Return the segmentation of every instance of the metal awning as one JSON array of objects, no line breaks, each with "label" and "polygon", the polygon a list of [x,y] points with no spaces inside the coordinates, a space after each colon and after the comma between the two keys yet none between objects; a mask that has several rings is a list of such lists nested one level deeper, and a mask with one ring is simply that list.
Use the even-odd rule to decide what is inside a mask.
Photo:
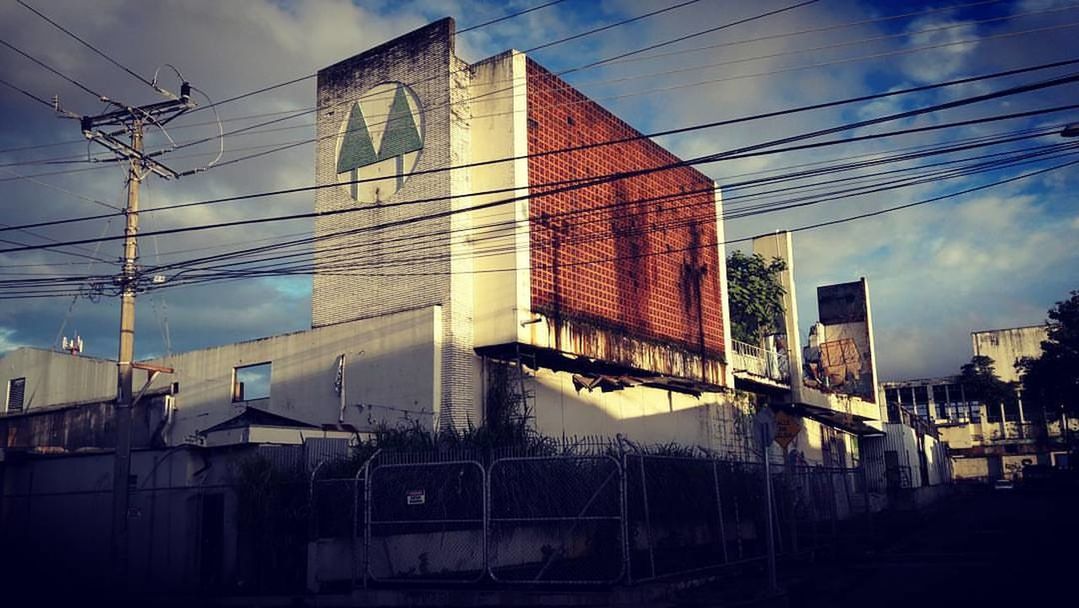
[{"label": "metal awning", "polygon": [[865,423],[861,417],[846,413],[804,404],[793,404],[792,408],[795,413],[822,423],[856,435],[865,437],[885,435],[884,431],[873,427]]},{"label": "metal awning", "polygon": [[476,353],[482,356],[503,361],[516,361],[520,358],[523,364],[535,368],[542,368],[574,374],[574,386],[579,390],[583,388],[590,390],[597,388],[604,391],[611,391],[641,385],[695,395],[707,392],[722,392],[726,389],[720,385],[684,378],[665,375],[642,369],[526,344],[509,343],[498,345],[475,348]]}]

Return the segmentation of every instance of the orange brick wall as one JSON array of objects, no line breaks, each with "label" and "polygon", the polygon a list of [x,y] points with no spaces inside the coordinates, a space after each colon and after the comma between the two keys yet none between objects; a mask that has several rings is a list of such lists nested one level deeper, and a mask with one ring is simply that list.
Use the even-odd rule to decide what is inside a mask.
[{"label": "orange brick wall", "polygon": [[[648,139],[529,158],[532,283],[532,309],[557,319],[578,320],[641,338],[677,343],[695,353],[705,350],[710,358],[719,358],[723,351],[722,295],[712,180],[693,168],[681,167],[545,196],[543,192],[558,188],[541,184],[667,165],[680,159]],[[640,135],[637,131],[531,60],[527,64],[528,149],[531,154]]]}]

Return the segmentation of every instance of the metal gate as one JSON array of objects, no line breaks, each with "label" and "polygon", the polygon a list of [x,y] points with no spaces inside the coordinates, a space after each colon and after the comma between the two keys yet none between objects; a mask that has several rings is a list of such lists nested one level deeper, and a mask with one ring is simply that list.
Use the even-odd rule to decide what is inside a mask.
[{"label": "metal gate", "polygon": [[367,482],[365,552],[368,577],[376,581],[462,583],[479,581],[485,575],[485,470],[479,462],[470,460],[392,464],[372,464]]},{"label": "metal gate", "polygon": [[497,460],[489,468],[488,565],[493,581],[508,583],[606,584],[617,582],[625,572],[625,540],[623,530],[624,497],[622,468],[617,459],[607,456],[509,457]]}]

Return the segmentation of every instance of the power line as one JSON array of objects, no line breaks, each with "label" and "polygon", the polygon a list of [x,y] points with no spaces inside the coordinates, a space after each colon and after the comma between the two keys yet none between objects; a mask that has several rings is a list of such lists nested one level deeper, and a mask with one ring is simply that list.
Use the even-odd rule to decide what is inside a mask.
[{"label": "power line", "polygon": [[[590,99],[583,101],[603,101],[659,92],[663,92],[722,82],[775,74],[869,59],[900,55],[932,49],[985,41],[993,39],[1073,27],[1078,23],[1069,23],[1040,28],[1006,33],[969,40],[961,40],[894,51],[828,62],[819,63],[760,73],[735,76],[661,88],[648,89],[619,95]],[[170,153],[175,150],[203,143],[226,136],[233,136],[246,133],[262,133],[299,128],[306,128],[311,125],[303,125],[273,129],[260,129],[260,127],[292,119],[309,113],[315,109],[302,109],[289,116],[245,127],[226,133],[181,144],[172,150],[161,151],[157,154]],[[319,141],[337,136],[332,135],[289,142],[278,147],[237,158],[221,163],[216,163],[215,166],[226,166],[290,149],[308,143]],[[70,157],[54,159],[63,163],[110,162],[115,159],[100,158],[82,159]],[[730,61],[708,66],[699,66],[700,68],[713,67],[753,60],[772,56],[761,56]],[[7,163],[11,166],[39,164],[50,164],[49,160]],[[596,82],[614,82],[634,79],[650,75],[628,77]],[[36,175],[54,175],[68,173],[63,171],[35,174]],[[265,144],[254,148],[266,148],[275,144]],[[483,116],[495,116],[508,113],[502,112]],[[930,28],[934,30],[951,28],[956,26],[946,26],[946,28]],[[186,173],[198,173],[200,169]],[[913,33],[925,32],[930,30],[921,30]],[[571,88],[568,84],[561,88]],[[1050,9],[1054,11],[1067,9]],[[684,70],[676,70],[670,73]],[[782,53],[774,55],[788,54]]]},{"label": "power line", "polygon": [[[967,194],[1024,179],[1079,164],[1079,159],[1046,168],[1036,170],[1016,176],[909,203],[838,219],[806,225],[788,230],[790,232],[800,232],[887,214],[897,211],[958,197]],[[563,268],[644,258],[718,246],[719,242],[710,242],[682,248],[674,248],[669,251],[653,252],[564,263],[559,264],[559,268]],[[448,272],[436,273],[428,272],[426,273],[345,273],[349,276],[417,276],[453,274]],[[515,267],[501,269],[485,269],[467,271],[472,274],[515,271]],[[724,245],[752,240],[753,236],[722,241]]]},{"label": "power line", "polygon": [[[868,192],[877,192],[944,179],[949,179],[1026,163],[1039,156],[1052,157],[1041,152],[1016,156],[1003,162],[996,162],[972,164],[959,170],[933,173],[903,182],[885,182],[885,187],[860,192],[841,191],[820,196],[815,202],[831,202]],[[339,248],[334,248],[335,255],[328,258],[321,256],[316,266],[285,267],[273,266],[266,268],[253,267],[220,271],[221,267],[190,269],[205,272],[217,268],[223,276],[279,276],[289,274],[308,274],[318,268],[321,275],[341,267],[340,262],[331,263],[335,257],[347,261],[348,268],[353,270],[375,265],[363,265],[355,255],[342,255]],[[683,227],[701,218],[683,217],[664,223],[643,226],[636,231],[623,231],[615,233],[614,237],[627,237],[636,234],[652,233]],[[561,240],[561,246],[573,246],[597,240],[610,240],[613,236],[604,226],[598,231],[590,233],[585,232],[575,237]],[[409,259],[396,259],[391,263],[377,263],[379,267],[385,268],[414,266],[425,261],[440,261],[446,258],[444,253]],[[66,281],[80,282],[88,278],[80,275],[58,279],[51,278],[33,281],[11,281],[1,282],[9,286],[40,284],[56,284]],[[473,259],[512,251],[515,246],[507,248],[481,250],[469,256]],[[573,224],[576,230],[591,223],[610,221],[605,216],[590,220],[576,220]],[[545,243],[541,233],[537,234],[533,229],[533,245],[541,248],[551,246],[550,242]],[[663,199],[687,198],[687,192],[678,194],[646,199],[656,201]],[[690,203],[687,207],[715,204],[711,201]],[[647,208],[626,216],[649,214]],[[1047,153],[1054,148],[1059,149],[1059,145],[1045,147]],[[200,274],[199,279],[218,275]],[[1076,144],[1064,144],[1072,149],[1076,149]],[[278,256],[273,259],[280,259],[293,256]],[[723,219],[729,219],[731,214],[724,214]],[[668,211],[676,211],[678,207],[670,207]],[[755,215],[769,211],[762,211],[751,214]],[[270,260],[259,260],[263,264]],[[595,212],[595,209],[582,211]],[[635,224],[630,220],[629,225]]]},{"label": "power line", "polygon": [[121,208],[115,205],[102,201],[98,199],[86,196],[73,191],[38,180],[31,176],[25,176],[7,168],[3,168],[6,172],[11,174],[20,179],[23,179],[31,183],[69,195],[75,198],[121,212]]},{"label": "power line", "polygon": [[675,10],[690,5],[695,4],[702,0],[687,0],[677,4],[612,23],[595,28],[554,41],[535,46],[523,51],[526,53],[537,51],[592,35],[598,33],[617,27],[627,25],[654,16]]},{"label": "power line", "polygon": [[[722,220],[735,219],[815,204],[835,202],[842,199],[976,174],[1058,157],[1072,155],[1079,144],[1065,144],[1045,147],[1030,153],[982,163],[972,163],[962,168],[931,172],[911,178],[882,182],[881,184],[831,192],[807,198],[796,204],[770,204],[750,212],[724,213]],[[396,258],[391,262],[377,261],[386,256],[401,252],[414,252],[416,248],[404,245],[395,250],[384,246],[390,241],[363,242],[322,252],[332,255],[319,255],[315,263],[321,271],[342,267],[341,262],[347,263],[347,268],[374,266],[385,267],[414,266],[424,262],[448,260],[447,254],[433,254],[404,259]],[[703,218],[698,216],[680,217],[658,223],[653,222],[632,231],[617,231],[612,234],[606,225],[613,219],[605,214],[596,213],[596,208],[570,212],[575,215],[596,215],[592,220],[573,218],[572,227],[580,234],[569,237],[563,236],[559,240],[561,246],[573,245],[680,228],[699,222]],[[618,219],[634,226],[633,219],[647,217],[658,210],[647,207],[635,208],[640,202],[660,203],[658,212],[671,212],[699,207],[709,208],[715,205],[711,197],[701,198],[699,194],[711,194],[707,190],[625,201],[626,206],[634,206],[635,212],[620,214]],[[490,236],[468,234],[465,238],[475,246],[484,240],[503,241],[511,234],[510,228],[517,225],[516,220],[500,224],[505,230]],[[512,252],[517,248],[514,243],[486,249],[477,248],[467,257],[473,259]],[[285,254],[266,259],[190,269],[205,271],[238,264],[265,263],[271,260],[280,260],[301,254]],[[552,245],[550,234],[545,238],[534,226],[530,241],[534,247],[544,248]],[[662,205],[662,201],[695,199],[686,205],[669,207]],[[346,252],[362,246],[371,247],[371,252],[362,257]],[[582,231],[582,227],[597,223],[603,224],[598,230],[590,233]],[[251,272],[252,266],[227,272],[236,273]],[[535,225],[536,220],[524,220],[523,224]],[[369,264],[361,264],[365,258],[373,261]],[[340,261],[335,265],[330,263],[335,259]],[[479,228],[499,227],[488,225]],[[301,268],[316,268],[310,265]]]},{"label": "power line", "polygon": [[[646,61],[664,57],[723,47],[743,45],[761,41],[795,36],[810,33],[816,33],[870,24],[880,23],[909,17],[922,16],[948,11],[1001,2],[1003,0],[981,0],[976,2],[933,8],[876,18],[837,24],[822,27],[762,36],[741,40],[721,43],[641,57],[627,58],[610,62],[619,64],[629,62]],[[282,110],[223,118],[222,123],[299,112],[312,112],[320,108],[316,106],[287,110]],[[67,141],[0,149],[0,154],[48,147],[52,147],[85,143],[85,139],[75,139]],[[181,125],[173,129],[182,129],[213,124],[217,121]],[[1043,10],[1010,15],[1014,18],[1047,12]],[[611,81],[599,80],[585,80],[590,83],[605,83]],[[230,99],[212,104],[216,106],[227,103]],[[287,129],[308,127],[312,125],[301,125],[297,127],[287,127]],[[1049,10],[1066,10],[1073,7]],[[924,29],[913,33],[925,33]],[[295,82],[290,80],[287,84]],[[938,48],[935,44],[932,48]]]},{"label": "power line", "polygon": [[28,4],[23,0],[17,0],[18,3],[70,37],[74,39],[98,55],[143,83],[156,89],[158,89],[154,83],[138,74],[74,33],[33,7]]},{"label": "power line", "polygon": [[[996,92],[825,129],[790,137],[650,168],[536,184],[532,184],[530,188],[549,188],[527,195],[510,197],[464,208],[408,218],[370,227],[370,229],[384,229],[491,208],[522,200],[546,197],[610,182],[678,168],[775,152],[758,152],[759,150],[781,144],[919,115],[933,111],[952,108],[1009,95],[1072,82],[1079,80],[1079,73],[1065,77],[1012,88]],[[365,209],[341,209],[237,220],[165,229],[144,233],[144,237],[301,219],[312,219],[352,213]],[[906,134],[995,121],[1020,116],[1024,117],[1045,112],[1045,110],[1019,113],[1003,117],[999,116],[903,130]],[[480,196],[517,191],[518,186],[452,196],[412,200],[380,205],[378,209],[442,201],[463,196]],[[886,133],[794,146],[781,150],[806,149],[891,136],[896,133]],[[339,186],[339,183],[236,197],[227,197],[228,201]],[[124,237],[107,237],[103,239],[85,239],[69,241],[64,244],[83,244],[107,240],[116,240]],[[0,250],[0,254],[46,248],[36,245]],[[1079,103],[1046,110],[1055,111],[1079,107]],[[60,220],[26,226],[54,225],[65,221]],[[174,209],[181,206],[174,206],[156,209]]]},{"label": "power line", "polygon": [[[1074,64],[1079,62],[1079,58],[1031,66],[933,84],[833,101],[671,129],[559,149],[440,168],[417,171],[412,175],[431,174],[564,153],[575,152],[599,147],[723,126],[755,120],[767,119],[785,115],[924,91]],[[1074,81],[1078,78],[1073,74],[1062,79],[1056,79],[1033,85],[1025,85],[971,98],[967,98],[860,122],[782,139],[724,153],[727,158],[794,141],[818,136],[960,106],[1027,91]],[[143,213],[246,200],[256,198],[306,192],[343,185],[365,183],[373,180],[360,179],[219,198],[148,209]],[[27,224],[23,227],[32,228],[101,219],[110,215],[96,215]],[[415,201],[404,201],[382,207],[425,202],[442,199],[422,199]],[[564,185],[560,183],[539,185]],[[712,162],[707,159],[698,162]]]},{"label": "power line", "polygon": [[[881,215],[917,206],[954,198],[962,195],[1031,177],[1077,164],[1077,160],[990,183],[906,204],[835,220],[807,225],[789,230],[793,232],[804,231]],[[721,243],[713,241],[698,245],[656,252],[592,259],[559,264],[558,268],[564,268],[681,253],[689,250],[714,247]],[[377,276],[390,277],[413,276],[439,276],[449,274],[482,274],[496,272],[511,272],[517,268],[501,268],[464,271],[426,272],[349,272],[327,273],[319,271],[320,275],[327,274],[337,276]],[[239,276],[233,275],[190,280],[169,284],[158,288],[171,288],[219,281],[236,280],[247,278],[261,278],[267,276],[285,276],[279,275],[260,274],[252,276]],[[731,244],[750,240],[754,237],[725,240],[722,244]],[[546,268],[549,266],[529,266],[533,268]],[[311,274],[309,273],[285,273],[289,274]]]},{"label": "power line", "polygon": [[689,34],[670,40],[650,45],[646,47],[596,61],[563,73],[564,74],[585,69],[596,67],[637,54],[660,48],[725,29],[782,13],[815,3],[820,0],[805,0],[805,1],[728,23]]},{"label": "power line", "polygon": [[[969,188],[945,195],[933,197],[902,205],[895,206],[876,211],[864,213],[849,217],[806,225],[789,230],[789,232],[797,232],[816,229],[824,227],[882,215],[893,212],[936,202],[1024,179],[1079,164],[1079,160],[1076,160],[1005,179]],[[724,242],[728,244],[750,240],[752,237]]]},{"label": "power line", "polygon": [[[908,161],[936,154],[949,154],[967,150],[978,145],[993,145],[1043,135],[1049,131],[1032,132],[1022,136],[1002,137],[986,142],[986,138],[972,138],[973,141],[982,141],[980,144],[971,143],[961,146],[940,146],[915,154],[898,154],[893,157],[858,163],[850,163],[827,168],[830,173],[848,171],[886,162]],[[194,263],[242,256],[260,252],[306,244],[317,241],[328,241],[355,234],[360,230],[350,230],[317,237],[310,237],[288,242],[276,242],[270,246],[223,254],[156,267],[148,272],[154,273],[169,268],[177,268],[181,266],[189,266]],[[396,242],[421,241],[431,238],[438,238],[442,233],[420,233],[409,236],[377,241],[366,241],[360,245],[379,246],[383,252],[387,251],[383,245]],[[553,215],[552,218],[591,214],[618,207],[619,203],[597,207],[575,210]],[[677,195],[667,195],[634,201],[624,201],[628,203],[636,203],[667,200],[712,191],[711,186],[703,190],[691,190]],[[515,220],[465,229],[456,229],[448,232],[466,232],[472,234],[481,229],[515,226],[518,222]],[[807,176],[805,171],[789,174],[788,179],[803,179]],[[762,184],[775,182],[777,178],[772,177],[756,180]],[[821,171],[814,171],[808,177],[818,177],[825,174]],[[976,158],[987,158],[1000,156],[1010,152],[1004,152]],[[882,175],[910,169],[902,169],[878,174]],[[751,182],[742,182],[736,186],[746,187]],[[967,158],[960,161],[947,161],[945,163],[966,162]],[[730,201],[732,197],[727,196],[725,200]],[[846,179],[831,181],[837,183]],[[275,239],[257,239],[262,241]],[[334,251],[342,249],[336,246]],[[345,249],[353,247],[346,245]],[[302,254],[292,254],[288,257]]]},{"label": "power line", "polygon": [[54,104],[0,77],[0,83],[40,103],[45,105],[51,109],[55,109]]},{"label": "power line", "polygon": [[552,0],[543,4],[509,14],[475,25],[456,31],[457,36],[458,35],[504,21],[552,6],[559,4],[566,0]]},{"label": "power line", "polygon": [[[621,59],[609,62],[618,64],[630,62],[647,61],[665,57],[746,44],[757,42],[793,37],[813,33],[820,33],[858,26],[882,23],[910,17],[922,17],[941,12],[949,12],[960,9],[999,3],[1003,0],[981,0],[976,2],[945,6],[869,19],[847,22],[825,26],[775,34],[760,36],[744,40],[725,42],[684,49],[629,59]],[[1008,18],[1014,18],[1042,12],[1044,11],[1031,11],[1013,15]]]},{"label": "power line", "polygon": [[[862,154],[860,156],[821,162],[833,162],[869,158],[873,160],[836,165],[812,172],[798,172],[782,176],[767,177],[724,186],[725,191],[759,184],[763,185],[773,183],[778,180],[789,180],[820,176],[828,173],[843,172],[888,162],[904,162],[941,154],[967,150],[981,146],[991,146],[1010,143],[1014,141],[1055,133],[1055,130],[1026,131],[1007,136],[991,136],[966,139],[966,145],[905,148],[919,152],[904,153],[888,158],[880,159],[878,154]],[[252,240],[247,243],[274,241],[269,247],[260,247],[213,257],[220,258],[257,253],[271,249],[306,244],[324,239],[307,238],[283,243],[277,238]],[[439,233],[426,232],[413,234],[412,237],[383,240],[373,243],[380,246],[387,243],[417,241],[438,237]],[[556,214],[551,217],[565,217],[600,212],[615,207],[617,203]],[[337,240],[349,236],[353,231],[344,231],[325,235],[325,241]],[[514,226],[518,224],[517,220],[511,220],[492,225],[481,226],[480,229],[502,226]],[[204,251],[208,248],[221,248],[219,246],[189,249],[168,254],[173,255],[195,251]],[[474,229],[460,228],[448,232],[469,232]],[[305,233],[287,234],[285,238],[297,238]],[[821,163],[804,163],[790,168],[798,168]],[[698,191],[690,190],[684,194],[693,194],[712,189]],[[726,202],[733,198],[724,197],[726,206]]]},{"label": "power line", "polygon": [[[812,48],[739,59],[700,66],[670,70],[658,73],[646,74],[596,81],[587,81],[593,84],[606,84],[711,68],[786,55],[795,54],[900,36],[905,36],[909,34],[897,34]],[[256,134],[312,127],[310,123],[299,125],[269,129],[261,129],[261,127],[301,117],[312,112],[318,108],[304,108],[294,111],[266,113],[272,115],[288,113],[288,116],[244,127],[225,133],[179,144],[172,149],[161,152],[171,154],[176,150],[227,137]],[[292,141],[282,144],[270,143],[244,148],[232,148],[233,152],[248,150],[261,150],[255,153],[214,164],[214,166],[226,166],[294,148],[302,145],[339,137],[340,133],[324,136]],[[910,53],[939,48],[981,42],[994,38],[994,36],[971,39],[955,40],[949,42],[883,53],[802,67],[819,67],[833,63],[846,63],[851,61]],[[98,162],[113,162],[111,158],[68,157],[11,162],[0,165],[0,167],[17,166]],[[731,78],[725,78],[669,87],[650,89],[617,95],[583,100],[587,102],[605,101],[708,84],[716,82],[742,78],[742,75]],[[1074,27],[1079,23],[1068,23],[1043,28],[1006,33],[998,36],[1008,36]],[[963,27],[969,24],[965,23],[915,32],[920,33]],[[472,116],[478,118],[506,115],[514,112],[516,110]],[[541,108],[565,106],[583,102],[575,101],[570,103],[552,104]],[[203,153],[192,155],[171,156],[175,159],[203,156]],[[552,91],[573,88],[567,85],[562,87],[552,87]],[[773,72],[749,75],[754,77],[774,73]],[[28,146],[14,150],[35,148],[40,146]],[[368,127],[383,123],[369,123]],[[187,128],[195,125],[188,125],[177,128]],[[1002,19],[998,17],[982,21]],[[201,169],[190,173],[199,173]],[[200,123],[204,125],[217,123]],[[48,146],[61,144],[45,144]]]},{"label": "power line", "polygon": [[[1075,27],[1078,23],[1067,23],[1016,32],[1010,32],[968,40],[953,41],[862,56],[762,72],[711,79],[685,84],[653,88],[621,94],[561,104],[568,105],[593,101],[608,101],[650,94],[661,93],[707,85],[759,77],[874,59],[904,55],[928,50],[981,42],[990,40]],[[293,141],[272,149],[229,160],[216,165],[222,167],[284,151],[309,143],[313,143],[340,136],[336,134]],[[267,122],[234,131],[233,134],[237,134],[298,117],[315,110],[304,110],[293,116]],[[207,142],[214,138],[203,139],[181,144],[180,148]],[[717,66],[759,59],[759,57],[713,64]],[[482,115],[477,117],[505,115],[514,111],[506,111],[497,113]],[[611,82],[635,79],[639,77],[628,77],[609,80]],[[447,102],[437,107],[450,106],[457,102]],[[300,125],[286,129],[311,127],[309,125]],[[494,97],[490,99],[504,99],[504,97]],[[253,132],[269,132],[267,129]],[[564,88],[569,89],[568,83]]]},{"label": "power line", "polygon": [[78,88],[102,101],[106,101],[108,98],[96,92],[80,82],[56,69],[24,51],[16,47],[7,41],[0,39],[0,44],[29,60],[64,80],[72,84]]},{"label": "power line", "polygon": [[[214,280],[214,276],[229,278],[235,278],[269,276],[280,276],[290,274],[308,274],[315,270],[305,271],[303,267],[297,268],[293,267],[289,269],[279,268],[275,270],[257,271],[249,268],[229,271],[222,275],[202,275],[191,280],[186,280],[182,284],[192,284]],[[954,172],[944,177],[951,178],[970,174],[972,169],[978,169],[978,172],[987,168],[992,169],[998,169],[1005,166],[1014,166],[1023,163],[1015,161],[1034,157],[1031,155],[1017,157],[1006,163],[990,163],[979,165],[973,165],[969,168]],[[320,274],[332,274],[361,275],[366,274],[361,272],[334,273],[327,271],[339,267],[323,263],[318,267],[328,272],[319,271]],[[424,260],[398,261],[393,264],[381,264],[382,267],[407,266],[416,264]],[[611,235],[605,231],[601,234],[597,233],[580,240],[577,242],[587,242],[587,239],[594,240],[598,238],[610,239]],[[981,186],[970,189],[931,199],[930,202],[981,189]],[[910,181],[904,184],[904,187],[941,177],[943,173],[933,176],[922,177],[917,181]],[[664,226],[649,226],[648,231],[653,232],[659,229],[671,229],[679,227],[679,223],[670,223]],[[845,220],[856,219],[873,215],[878,215],[884,212],[873,212]],[[440,273],[396,273],[392,276],[398,276],[416,274],[442,274]],[[490,269],[473,272],[492,272],[505,271],[510,269],[503,269],[497,270]],[[24,292],[24,294],[37,296],[42,295],[40,291]],[[825,195],[821,200],[834,200],[838,197],[830,195]],[[1017,179],[1044,172],[1045,171],[1036,171],[1016,178]],[[351,259],[349,268],[357,267],[355,259]],[[1074,163],[1067,163],[1045,170],[1046,171],[1069,165]],[[582,263],[597,263],[606,260],[589,260]],[[497,250],[487,251],[487,255],[497,255]],[[995,183],[996,184],[1005,183],[1014,179],[1006,179]],[[896,209],[905,208],[914,205],[905,205],[894,208]],[[72,277],[71,279],[82,280],[86,277]],[[1076,144],[1066,144],[1074,149]],[[562,267],[575,265],[565,263]],[[923,201],[915,204],[923,204],[927,201]],[[727,242],[738,242],[738,239]],[[390,276],[383,273],[379,276]],[[1050,146],[1047,148],[1053,148],[1059,146]],[[838,222],[828,222],[824,225]],[[842,197],[851,196],[847,194]]]},{"label": "power line", "polygon": [[[699,0],[688,0],[680,4],[650,12],[639,16],[626,19],[575,35],[567,37],[532,48],[524,52],[530,52],[564,43],[572,40],[663,13],[701,1]],[[249,95],[255,94],[298,82],[314,77],[312,74],[283,83],[264,88],[254,92],[197,108],[189,113],[193,113],[202,109],[210,109],[227,102],[236,100]],[[250,130],[258,127],[281,122],[310,112],[306,110],[294,116],[290,116],[243,128],[227,134],[223,133],[216,137],[222,137]],[[187,147],[207,142],[216,138],[211,137],[189,142],[179,147]],[[437,77],[433,76],[411,84],[422,83]],[[763,15],[743,20],[742,22],[754,20],[768,15]],[[496,94],[505,90],[493,91],[479,97]],[[246,160],[263,155],[257,154],[241,160]],[[227,163],[221,163],[221,166],[239,161],[234,160]],[[200,171],[190,171],[183,174],[192,174]],[[286,146],[281,149],[286,149],[294,146]],[[163,151],[156,154],[162,154],[168,151]]]},{"label": "power line", "polygon": [[[318,74],[308,74],[284,82],[263,87],[250,92],[231,97],[211,105],[196,108],[192,113],[240,100],[252,96],[315,78]],[[608,29],[642,19],[646,16],[639,16],[621,21],[586,32],[563,38],[525,51],[530,52],[560,44]],[[678,5],[650,13],[649,16],[666,12],[685,5],[692,4],[701,0],[689,0]],[[430,77],[418,82],[423,82],[437,77]]]}]

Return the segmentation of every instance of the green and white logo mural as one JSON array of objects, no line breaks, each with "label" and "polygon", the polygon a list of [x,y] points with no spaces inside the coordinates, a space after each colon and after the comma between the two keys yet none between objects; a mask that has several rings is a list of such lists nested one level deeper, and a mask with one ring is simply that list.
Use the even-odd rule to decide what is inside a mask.
[{"label": "green and white logo mural", "polygon": [[399,83],[383,83],[374,87],[362,95],[352,106],[341,126],[337,142],[337,178],[353,200],[362,203],[375,203],[384,201],[400,190],[417,163],[423,144],[423,117],[417,97],[406,85]]}]

